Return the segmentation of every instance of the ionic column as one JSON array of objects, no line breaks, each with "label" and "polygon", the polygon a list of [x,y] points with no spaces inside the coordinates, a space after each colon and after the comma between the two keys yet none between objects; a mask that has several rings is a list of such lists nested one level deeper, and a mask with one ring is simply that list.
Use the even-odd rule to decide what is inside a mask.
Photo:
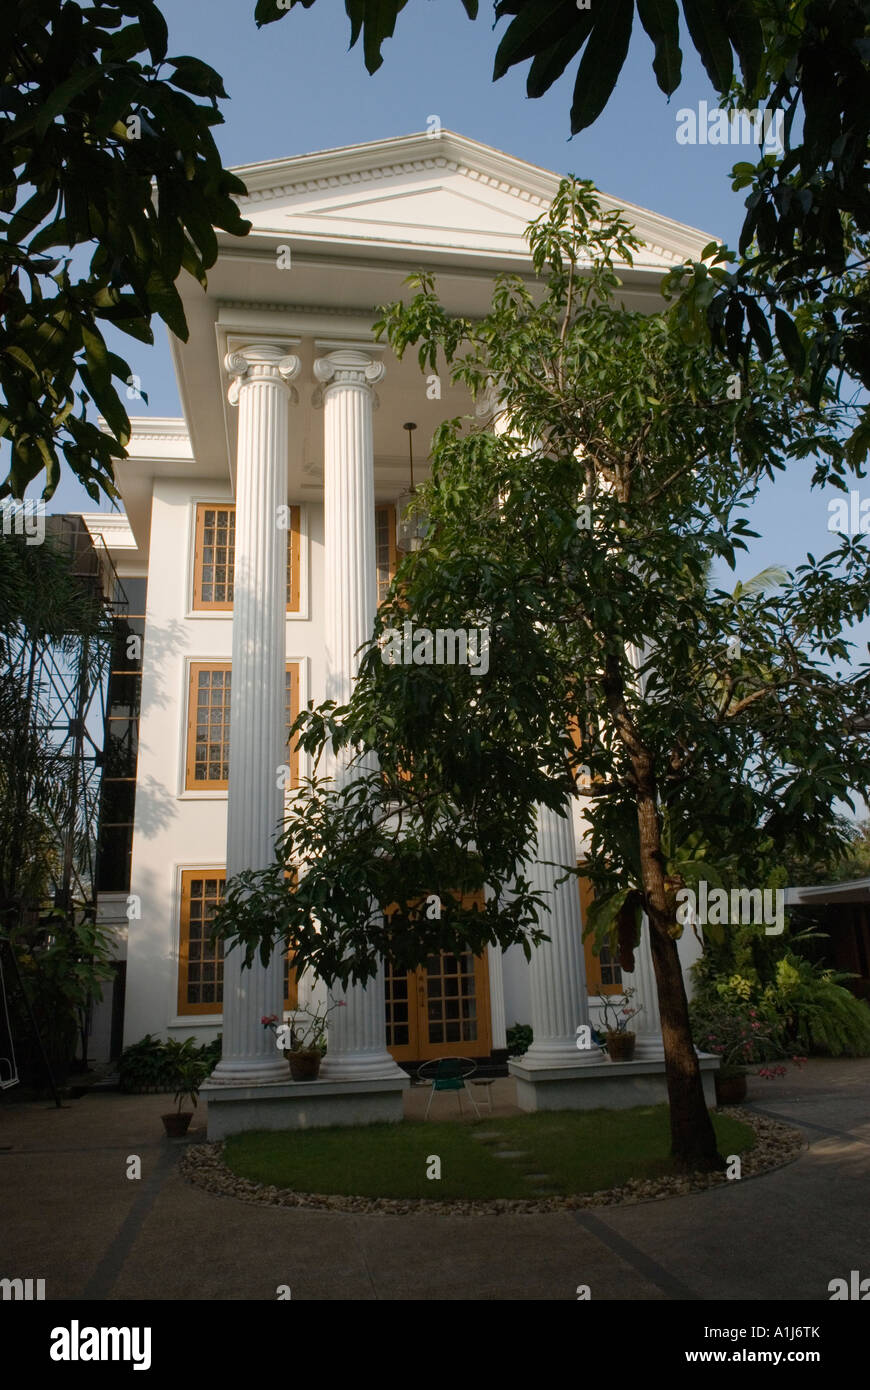
[{"label": "ionic column", "polygon": [[572,875],[556,888],[557,882],[576,861],[576,850],[570,808],[564,817],[540,804],[538,808],[536,854],[530,877],[534,887],[544,895],[550,910],[541,916],[540,924],[551,939],[533,950],[529,965],[533,1043],[522,1059],[523,1067],[575,1066],[601,1061],[599,1048],[577,1049],[577,1028],[589,1022],[580,903],[576,879]]},{"label": "ionic column", "polygon": [[[285,681],[286,565],[287,532],[278,524],[278,508],[286,504],[289,402],[296,393],[289,384],[299,373],[300,361],[279,344],[248,345],[225,356],[225,366],[232,379],[228,398],[239,410],[236,492],[234,589],[232,628],[232,671],[226,865],[228,879],[242,870],[267,868],[273,861],[276,831],[283,814],[283,796],[276,773],[285,760],[286,734]],[[287,1079],[287,1060],[276,1048],[273,1033],[261,1025],[262,1016],[283,1013],[283,958],[278,951],[266,968],[257,960],[245,970],[239,948],[228,951],[224,965],[224,985],[222,1057],[214,1073],[214,1081],[257,1083]]]},{"label": "ionic column", "polygon": [[[343,705],[349,701],[358,666],[358,648],[371,637],[377,606],[374,521],[373,388],[385,375],[385,367],[364,348],[319,342],[316,347],[333,349],[314,361],[314,374],[321,384],[324,415],[324,561],[325,583],[324,628],[326,654],[326,698]],[[330,1014],[327,1054],[320,1075],[330,1079],[361,1079],[403,1074],[386,1048],[384,971],[382,965],[376,976],[364,986],[351,984],[345,992],[336,982],[331,997],[346,1004]],[[326,770],[340,783],[347,775],[343,760],[329,759]]]},{"label": "ionic column", "polygon": [[[635,951],[635,970],[630,974],[623,972],[622,979],[623,987],[633,986],[637,992],[631,1003],[643,1005],[643,1011],[628,1025],[636,1034],[635,1059],[640,1060],[662,1059],[664,1055],[658,1000],[658,994],[650,943],[650,926],[648,918],[644,914],[639,945]],[[648,642],[641,648],[630,643],[627,648],[629,659],[637,674],[637,685],[642,698],[646,699],[646,688],[649,677],[640,675],[642,666],[648,660],[651,648]]]},{"label": "ionic column", "polygon": [[500,946],[489,943],[487,947],[487,954],[489,985],[491,1030],[491,1046],[493,1051],[502,1050],[507,1048],[503,972],[503,953]]},{"label": "ionic column", "polygon": [[644,914],[640,942],[634,953],[635,969],[631,974],[622,972],[622,988],[633,986],[637,992],[631,1003],[643,1005],[642,1012],[629,1022],[629,1028],[636,1033],[635,1060],[661,1059],[664,1055],[656,984],[649,937],[650,926],[647,918]]}]

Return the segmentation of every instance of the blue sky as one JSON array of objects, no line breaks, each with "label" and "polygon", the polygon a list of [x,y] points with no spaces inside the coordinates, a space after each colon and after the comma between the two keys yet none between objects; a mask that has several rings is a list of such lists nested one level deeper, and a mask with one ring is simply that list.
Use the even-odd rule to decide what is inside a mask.
[{"label": "blue sky", "polygon": [[[172,55],[188,53],[206,60],[222,74],[231,100],[223,105],[225,124],[215,131],[225,164],[241,164],[423,130],[434,113],[446,127],[553,170],[590,178],[604,191],[712,233],[734,246],[743,217],[743,195],[731,192],[728,171],[742,155],[739,147],[676,143],[677,110],[717,101],[692,47],[684,43],[684,82],[669,102],[656,86],[651,69],[651,44],[639,26],[614,96],[594,127],[569,140],[568,116],[573,80],[571,69],[542,99],[525,98],[525,63],[494,84],[491,79],[493,53],[506,21],[493,32],[490,5],[484,0],[477,22],[468,22],[459,0],[413,0],[399,17],[396,36],[384,45],[384,64],[374,76],[366,74],[360,45],[348,52],[349,26],[341,0],[319,0],[310,11],[297,6],[283,21],[258,31],[253,20],[254,0],[164,0]],[[834,547],[828,527],[828,494],[809,490],[810,463],[801,463],[760,496],[751,520],[761,537],[737,570],[743,578],[772,563],[793,567],[810,551],[820,556]],[[157,324],[157,344],[151,350],[125,338],[119,346],[141,380],[150,402],[133,402],[137,414],[181,415],[164,327]],[[94,510],[94,504],[77,484],[65,477],[51,505],[52,510]]]}]

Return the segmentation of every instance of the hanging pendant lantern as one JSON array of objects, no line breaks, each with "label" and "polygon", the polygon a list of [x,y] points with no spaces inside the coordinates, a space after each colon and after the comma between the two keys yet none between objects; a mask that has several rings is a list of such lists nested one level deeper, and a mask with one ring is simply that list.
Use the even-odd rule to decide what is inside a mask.
[{"label": "hanging pendant lantern", "polygon": [[417,427],[415,422],[407,422],[402,427],[408,432],[409,446],[410,481],[408,489],[400,493],[396,501],[396,550],[403,554],[420,550],[427,531],[427,523],[426,518],[417,501],[417,491],[414,485],[412,436]]}]

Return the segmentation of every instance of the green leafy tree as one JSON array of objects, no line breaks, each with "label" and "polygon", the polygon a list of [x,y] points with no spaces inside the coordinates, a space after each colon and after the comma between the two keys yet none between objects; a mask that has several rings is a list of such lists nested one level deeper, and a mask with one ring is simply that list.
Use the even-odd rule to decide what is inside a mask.
[{"label": "green leafy tree", "polygon": [[864,820],[859,825],[850,827],[851,837],[845,851],[844,857],[830,870],[830,881],[839,881],[870,876],[870,820]]},{"label": "green leafy tree", "polygon": [[[752,363],[736,399],[725,367],[686,347],[668,317],[628,312],[617,303],[618,266],[637,244],[620,214],[603,212],[590,185],[566,179],[551,207],[528,231],[538,286],[500,276],[487,315],[475,322],[447,314],[427,273],[412,277],[413,300],[388,306],[379,327],[399,356],[416,344],[421,371],[445,370],[481,401],[495,386],[499,427],[460,419],[444,422],[434,437],[432,478],[422,498],[429,520],[425,545],[404,561],[379,615],[348,707],[304,711],[295,724],[302,749],[354,758],[355,777],[338,784],[316,774],[295,798],[271,869],[240,874],[228,884],[216,931],[251,958],[284,948],[326,981],[369,978],[382,955],[409,969],[434,951],[521,942],[528,953],[545,932],[547,903],[525,876],[538,803],[564,811],[580,765],[589,784],[587,872],[602,902],[633,892],[634,929],[647,917],[664,1039],[674,1159],[687,1167],[720,1165],[692,1044],[678,952],[677,889],[709,871],[708,854],[752,866],[758,862],[758,839],[789,832],[799,845],[829,845],[842,835],[829,806],[870,781],[867,739],[848,732],[848,721],[868,708],[867,674],[842,680],[832,666],[849,652],[839,633],[845,615],[864,615],[870,606],[864,538],[843,538],[837,550],[786,575],[779,591],[708,592],[704,580],[712,557],[733,561],[752,534],[743,513],[763,478],[777,476],[793,458],[815,449],[820,479],[842,455],[835,414],[826,422],[802,403],[785,364]],[[424,647],[411,665],[385,661],[386,645],[408,619],[418,629],[488,628],[489,668],[429,664]],[[601,938],[620,930],[618,904],[599,921]],[[460,896],[490,887],[483,911]],[[440,918],[421,906],[435,892],[443,904]]]},{"label": "green leafy tree", "polygon": [[[109,324],[138,341],[153,342],[151,321],[156,314],[183,341],[189,336],[176,281],[183,268],[206,287],[206,271],[217,259],[216,227],[241,236],[248,230],[232,197],[245,191],[241,181],[223,168],[211,129],[222,121],[217,99],[227,97],[219,74],[187,54],[168,58],[168,27],[154,0],[121,0],[84,6],[68,0],[8,0],[3,13],[4,40],[0,56],[0,436],[10,445],[9,468],[0,495],[23,496],[28,483],[45,471],[44,498],[50,498],[58,483],[62,457],[92,497],[115,496],[112,460],[123,457],[131,426],[119,386],[135,382],[127,362],[107,347],[103,329]],[[99,429],[90,403],[106,418],[108,432]]]},{"label": "green leafy tree", "polygon": [[[782,150],[734,166],[733,189],[749,188],[738,257],[712,243],[703,259],[673,273],[669,285],[682,290],[678,310],[682,331],[720,346],[734,364],[745,363],[755,348],[766,361],[773,351],[773,334],[808,399],[818,405],[829,373],[845,373],[870,389],[870,278],[868,274],[870,199],[866,168],[870,123],[870,0],[635,0],[594,0],[582,6],[574,0],[496,0],[494,18],[509,20],[496,49],[492,79],[528,62],[527,96],[541,98],[569,67],[576,73],[569,118],[572,135],[592,125],[611,99],[627,56],[636,19],[653,45],[652,66],[659,89],[669,98],[681,86],[683,41],[692,43],[725,109],[782,111]],[[353,46],[362,35],[366,68],[373,73],[382,63],[381,51],[408,0],[346,0]],[[308,9],[315,0],[256,0],[257,23],[274,23],[299,3]],[[851,463],[860,462],[870,446],[870,409],[852,422]],[[478,15],[478,0],[461,0],[470,19]]]}]

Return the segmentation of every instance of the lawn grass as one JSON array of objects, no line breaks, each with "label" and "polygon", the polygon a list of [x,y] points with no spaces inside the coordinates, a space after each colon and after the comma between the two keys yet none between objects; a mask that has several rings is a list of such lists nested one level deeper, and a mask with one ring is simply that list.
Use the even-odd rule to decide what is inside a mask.
[{"label": "lawn grass", "polygon": [[[476,1124],[452,1122],[418,1122],[242,1134],[226,1140],[225,1161],[234,1173],[249,1180],[302,1192],[397,1198],[530,1198],[543,1189],[561,1194],[586,1193],[621,1185],[631,1178],[648,1179],[672,1173],[668,1108],[664,1105],[627,1110],[565,1111],[485,1119]],[[728,1116],[712,1115],[721,1154],[744,1153],[754,1145],[753,1130]],[[426,1172],[431,1155],[441,1159],[441,1180],[427,1179]],[[497,1150],[521,1151],[522,1157],[496,1158]],[[530,1174],[548,1174],[548,1182],[531,1182]],[[498,1138],[477,1139],[474,1132]]]}]

